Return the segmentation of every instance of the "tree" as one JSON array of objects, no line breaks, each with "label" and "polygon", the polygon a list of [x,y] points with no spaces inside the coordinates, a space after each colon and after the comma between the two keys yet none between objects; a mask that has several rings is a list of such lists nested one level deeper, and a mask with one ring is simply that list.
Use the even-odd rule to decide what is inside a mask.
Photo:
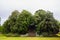
[{"label": "tree", "polygon": [[24,34],[28,33],[28,27],[31,26],[29,25],[33,23],[32,14],[29,12],[25,10],[23,10],[20,14],[17,20],[18,22],[17,23],[18,31],[20,34]]},{"label": "tree", "polygon": [[48,36],[52,36],[56,35],[59,31],[59,25],[57,21],[58,20],[55,20],[52,13],[48,11],[46,14],[46,15],[45,19],[38,24],[38,33],[39,35]]},{"label": "tree", "polygon": [[6,21],[4,22],[3,27],[3,32],[6,33],[11,33],[24,34],[28,33],[30,37],[31,36],[36,36],[36,32],[40,35],[47,36],[51,36],[56,35],[59,31],[59,24],[57,20],[53,17],[53,13],[49,11],[47,11],[40,9],[42,10],[37,10],[35,13],[35,15],[33,15],[29,12],[25,10],[24,10],[20,13],[16,10],[12,12],[12,13]]},{"label": "tree", "polygon": [[37,33],[39,29],[38,23],[39,25],[41,21],[42,22],[45,18],[46,14],[46,11],[41,9],[42,10],[37,10],[35,13],[34,17],[35,21],[34,19],[35,23]]},{"label": "tree", "polygon": [[17,26],[16,25],[18,16],[20,13],[16,10],[14,11],[13,11],[11,16],[9,17],[10,21],[10,28],[12,33],[17,33]]},{"label": "tree", "polygon": [[34,14],[36,24],[39,24],[43,19],[44,21],[46,14],[45,16],[46,12],[47,11],[40,9],[42,10],[38,10],[35,12],[35,16]]},{"label": "tree", "polygon": [[4,22],[3,26],[4,28],[4,32],[7,33],[11,32],[14,33],[16,32],[16,25],[15,27],[16,22],[19,12],[16,10],[12,12],[12,16],[11,14],[8,19]]},{"label": "tree", "polygon": [[22,34],[26,34],[28,31],[30,26],[34,25],[34,19],[31,13],[25,10],[24,10],[20,13],[16,10],[11,13],[13,14],[9,16],[8,21],[7,19],[3,25],[4,29],[4,32],[9,33],[9,32],[14,33]]}]

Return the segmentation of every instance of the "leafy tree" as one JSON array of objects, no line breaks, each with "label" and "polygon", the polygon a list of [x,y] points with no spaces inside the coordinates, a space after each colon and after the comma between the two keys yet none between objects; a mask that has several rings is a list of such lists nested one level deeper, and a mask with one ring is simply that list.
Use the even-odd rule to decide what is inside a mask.
[{"label": "leafy tree", "polygon": [[10,30],[9,20],[6,20],[3,25],[4,29],[3,28],[3,33],[7,33],[11,31]]},{"label": "leafy tree", "polygon": [[41,9],[42,10],[38,10],[35,12],[35,16],[34,14],[36,24],[38,24],[44,19],[45,19],[46,14],[45,16],[46,12],[46,11]]},{"label": "leafy tree", "polygon": [[21,34],[25,34],[29,31],[28,30],[29,25],[33,23],[32,19],[33,21],[32,16],[33,15],[29,12],[25,10],[23,10],[19,16],[17,20],[18,22],[17,21],[18,32]]},{"label": "leafy tree", "polygon": [[17,26],[15,26],[18,15],[19,12],[16,10],[12,12],[12,16],[11,14],[8,19],[4,22],[3,26],[4,28],[4,32],[7,33],[11,32],[14,33],[16,28],[15,27]]},{"label": "leafy tree", "polygon": [[46,15],[46,11],[41,9],[42,10],[37,10],[35,13],[34,17],[35,21],[34,19],[35,23],[34,21],[36,27],[36,31],[40,30],[37,28],[39,28],[38,24],[44,20]]},{"label": "leafy tree", "polygon": [[17,26],[16,25],[18,16],[20,13],[16,10],[14,11],[13,11],[11,16],[9,17],[10,21],[10,28],[12,33],[17,33]]},{"label": "leafy tree", "polygon": [[59,31],[59,24],[57,20],[53,17],[53,13],[49,11],[47,11],[40,9],[42,10],[37,10],[35,13],[35,15],[33,15],[29,12],[25,10],[24,10],[20,13],[16,10],[12,12],[12,13],[6,21],[4,22],[3,27],[3,32],[6,33],[11,33],[24,34],[31,32],[35,32],[33,33],[37,32],[39,35],[48,36],[52,36],[58,33]]},{"label": "leafy tree", "polygon": [[59,26],[58,22],[54,19],[53,14],[51,12],[47,12],[46,15],[45,19],[38,24],[38,34],[41,35],[42,34],[44,36],[52,36],[58,33],[59,31]]},{"label": "leafy tree", "polygon": [[13,33],[26,34],[28,31],[29,26],[31,25],[31,27],[33,23],[34,25],[33,21],[34,23],[34,19],[31,13],[25,10],[24,10],[20,13],[16,10],[11,13],[13,14],[9,16],[8,21],[7,19],[3,25],[4,29],[4,32],[9,33],[9,32]]}]

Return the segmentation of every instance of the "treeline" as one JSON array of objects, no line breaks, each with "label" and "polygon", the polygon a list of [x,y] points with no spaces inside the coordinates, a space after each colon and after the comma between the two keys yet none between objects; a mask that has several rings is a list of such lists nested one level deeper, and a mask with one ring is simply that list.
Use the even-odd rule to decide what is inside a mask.
[{"label": "treeline", "polygon": [[33,31],[34,28],[34,31],[39,35],[41,35],[46,36],[44,35],[49,36],[51,36],[56,35],[59,31],[59,22],[53,17],[53,13],[49,11],[41,10],[37,10],[34,14],[33,16],[32,13],[31,13],[28,11],[24,10],[21,12],[18,11],[18,10],[14,10],[16,11],[13,11],[11,15],[9,17],[4,23],[2,26],[3,28],[3,32],[1,33],[7,33],[5,34],[11,33],[15,34],[14,33],[21,35],[22,34],[27,34],[29,30]]}]

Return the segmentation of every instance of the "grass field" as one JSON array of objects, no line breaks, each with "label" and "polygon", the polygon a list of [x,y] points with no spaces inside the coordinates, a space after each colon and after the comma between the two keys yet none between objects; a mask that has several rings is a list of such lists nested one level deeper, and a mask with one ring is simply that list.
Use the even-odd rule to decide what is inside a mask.
[{"label": "grass field", "polygon": [[0,40],[60,40],[60,37],[7,37],[2,34],[0,34]]},{"label": "grass field", "polygon": [[0,37],[0,40],[60,40],[60,38],[58,37]]}]

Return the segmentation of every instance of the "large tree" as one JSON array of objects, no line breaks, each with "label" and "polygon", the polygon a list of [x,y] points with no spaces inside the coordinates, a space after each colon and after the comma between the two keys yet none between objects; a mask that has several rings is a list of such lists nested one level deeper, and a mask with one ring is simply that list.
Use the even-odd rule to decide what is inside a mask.
[{"label": "large tree", "polygon": [[59,25],[56,19],[54,19],[53,15],[54,14],[49,11],[47,11],[45,15],[46,15],[42,21],[38,24],[38,28],[36,29],[38,29],[38,33],[39,35],[48,36],[52,36],[58,33],[59,31]]},{"label": "large tree", "polygon": [[32,22],[32,14],[29,12],[25,10],[23,10],[19,15],[17,21],[18,32],[21,34],[26,34],[28,32],[28,28],[31,23],[32,25],[33,20]]},{"label": "large tree", "polygon": [[[59,31],[59,25],[56,19],[53,17],[53,13],[49,11],[41,10],[37,10],[33,16],[30,12],[29,12],[25,10],[24,10],[20,13],[16,10],[14,11],[13,11],[11,15],[9,17],[4,23],[3,25],[4,29],[4,32],[7,33],[11,32],[12,33],[24,34],[29,33],[30,37],[31,36],[36,36],[36,32],[40,35],[47,36],[45,35],[49,36],[57,34]],[[32,34],[33,34],[34,35],[32,35]]]},{"label": "large tree", "polygon": [[46,14],[45,16],[46,12],[46,11],[41,9],[42,10],[38,10],[35,12],[35,16],[34,14],[36,24],[38,24],[44,19],[45,19]]},{"label": "large tree", "polygon": [[17,21],[16,21],[19,13],[16,9],[15,11],[13,11],[11,15],[9,17],[4,23],[3,25],[4,29],[4,32],[7,33],[11,32],[14,33],[16,32],[16,26],[15,25]]},{"label": "large tree", "polygon": [[39,28],[38,24],[45,19],[46,13],[46,11],[41,9],[42,10],[37,10],[34,15],[34,17],[35,21],[34,19],[35,23],[34,21],[36,27],[36,31],[40,30],[37,28]]}]

